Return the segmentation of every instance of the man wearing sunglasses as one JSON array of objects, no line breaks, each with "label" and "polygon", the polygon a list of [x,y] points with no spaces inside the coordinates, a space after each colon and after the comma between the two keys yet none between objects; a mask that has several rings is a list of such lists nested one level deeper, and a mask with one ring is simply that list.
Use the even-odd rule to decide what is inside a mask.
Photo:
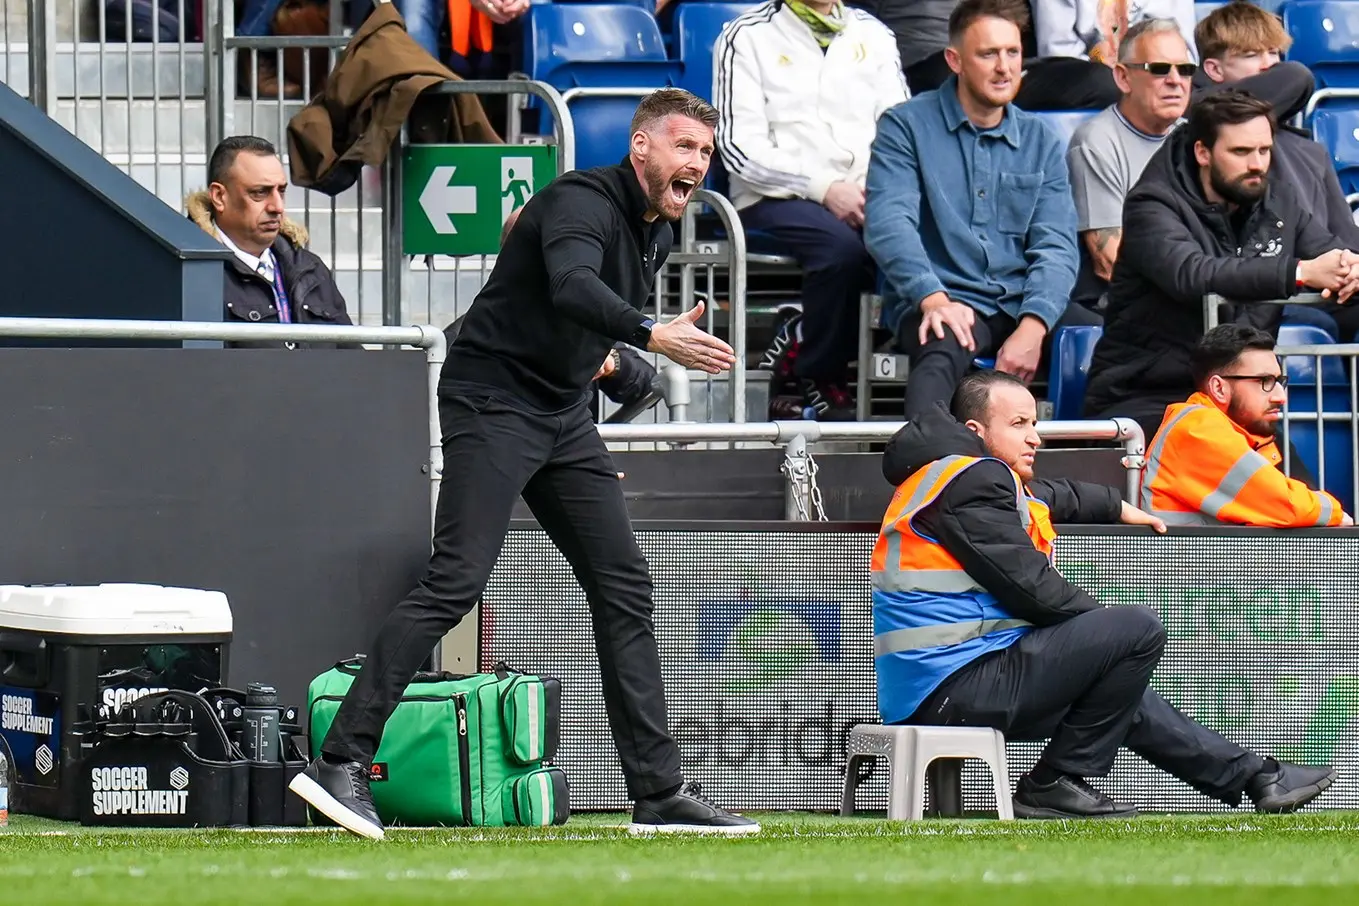
[{"label": "man wearing sunglasses", "polygon": [[1302,481],[1284,475],[1275,433],[1286,397],[1286,380],[1275,352],[1275,339],[1266,331],[1240,324],[1222,324],[1206,333],[1192,352],[1190,365],[1197,391],[1184,402],[1168,407],[1164,423],[1149,446],[1140,507],[1171,525],[1208,525],[1229,524],[1282,528],[1353,525],[1353,520],[1330,493],[1310,490]]},{"label": "man wearing sunglasses", "polygon": [[1073,300],[1098,308],[1107,289],[1121,241],[1123,202],[1146,166],[1172,130],[1180,123],[1190,100],[1191,82],[1197,68],[1178,23],[1173,19],[1143,19],[1129,29],[1120,44],[1113,76],[1122,94],[1121,100],[1087,120],[1075,131],[1067,152],[1067,161],[1077,213],[1082,259]]}]

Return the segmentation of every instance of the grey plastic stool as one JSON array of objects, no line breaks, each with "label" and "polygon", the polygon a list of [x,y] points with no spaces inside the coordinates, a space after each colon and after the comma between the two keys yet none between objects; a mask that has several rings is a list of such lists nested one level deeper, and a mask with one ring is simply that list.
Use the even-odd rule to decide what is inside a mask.
[{"label": "grey plastic stool", "polygon": [[927,777],[934,802],[934,811],[943,814],[961,815],[961,761],[974,758],[985,763],[992,774],[998,814],[1001,820],[1014,820],[1004,736],[998,731],[987,728],[863,724],[852,728],[848,737],[844,792],[841,815],[853,815],[855,808],[855,793],[859,783],[857,767],[860,762],[881,757],[888,761],[888,818],[892,820],[919,820],[924,817]]}]

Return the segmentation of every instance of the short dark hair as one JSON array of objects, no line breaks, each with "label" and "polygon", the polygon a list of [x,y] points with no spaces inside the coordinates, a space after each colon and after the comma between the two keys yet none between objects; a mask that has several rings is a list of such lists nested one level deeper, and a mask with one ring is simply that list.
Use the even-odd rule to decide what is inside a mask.
[{"label": "short dark hair", "polygon": [[1270,123],[1271,135],[1276,131],[1276,121],[1271,104],[1242,90],[1233,88],[1212,94],[1193,104],[1189,114],[1188,122],[1183,128],[1188,130],[1190,149],[1198,142],[1202,142],[1206,148],[1213,149],[1222,126],[1242,124],[1263,116]]},{"label": "short dark hair", "polygon": [[1190,371],[1196,388],[1202,390],[1211,376],[1230,366],[1247,350],[1257,350],[1273,351],[1276,347],[1276,341],[1270,333],[1261,329],[1243,324],[1229,323],[1219,325],[1205,333],[1191,352]]},{"label": "short dark hair", "polygon": [[208,184],[223,183],[238,154],[244,152],[264,156],[278,156],[275,146],[263,138],[248,135],[226,137],[215,148],[208,162]]},{"label": "short dark hair", "polygon": [[955,419],[960,423],[965,423],[970,420],[985,421],[988,416],[992,387],[1003,384],[1009,384],[1028,390],[1027,385],[1020,379],[1008,373],[990,369],[975,371],[965,375],[956,388],[951,404],[951,411]]},{"label": "short dark hair", "polygon": [[667,116],[678,115],[702,122],[712,129],[716,129],[719,119],[719,111],[708,102],[686,90],[673,87],[665,87],[652,92],[644,97],[636,110],[631,124],[630,135],[644,130],[652,123]]},{"label": "short dark hair", "polygon": [[1022,32],[1029,28],[1030,18],[1028,6],[1023,0],[963,0],[953,9],[948,21],[948,40],[950,45],[956,47],[961,41],[964,34],[973,23],[980,19],[991,17],[998,18],[1011,22]]}]

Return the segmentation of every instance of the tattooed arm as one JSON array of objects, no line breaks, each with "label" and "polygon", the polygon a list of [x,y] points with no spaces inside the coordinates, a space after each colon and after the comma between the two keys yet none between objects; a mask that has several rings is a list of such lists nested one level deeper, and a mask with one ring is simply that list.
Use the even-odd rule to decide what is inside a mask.
[{"label": "tattooed arm", "polygon": [[1109,227],[1100,229],[1085,231],[1081,235],[1089,253],[1095,274],[1102,280],[1106,282],[1110,281],[1121,243],[1122,233],[1121,227]]}]

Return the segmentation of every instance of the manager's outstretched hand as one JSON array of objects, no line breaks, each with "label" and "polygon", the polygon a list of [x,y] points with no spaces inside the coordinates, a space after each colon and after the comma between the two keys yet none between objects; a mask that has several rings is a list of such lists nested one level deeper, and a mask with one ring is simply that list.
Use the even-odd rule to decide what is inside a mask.
[{"label": "manager's outstretched hand", "polygon": [[695,324],[705,311],[705,302],[699,301],[697,305],[669,322],[655,325],[652,329],[647,349],[660,354],[682,366],[695,368],[710,374],[716,374],[730,369],[736,360],[734,352],[728,344],[698,328]]}]

